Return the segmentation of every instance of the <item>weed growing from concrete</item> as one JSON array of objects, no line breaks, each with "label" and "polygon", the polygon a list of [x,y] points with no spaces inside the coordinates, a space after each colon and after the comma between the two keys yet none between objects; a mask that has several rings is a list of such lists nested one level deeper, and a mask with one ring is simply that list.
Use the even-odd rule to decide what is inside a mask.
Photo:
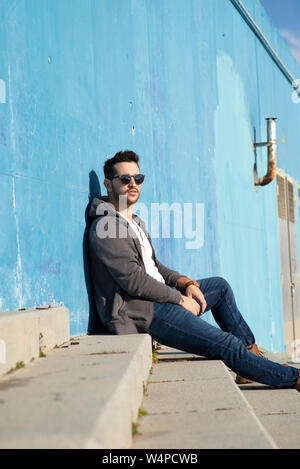
[{"label": "weed growing from concrete", "polygon": [[14,368],[11,368],[8,372],[7,370],[7,374],[11,373],[16,370],[21,368],[25,367],[25,365],[23,361],[19,361],[21,362],[17,362]]},{"label": "weed growing from concrete", "polygon": [[145,410],[141,408],[139,408],[138,413],[139,417],[146,415],[148,415],[148,412]]},{"label": "weed growing from concrete", "polygon": [[132,422],[132,436],[134,436],[139,433],[138,432],[139,423],[135,422]]},{"label": "weed growing from concrete", "polygon": [[157,364],[159,361],[159,359],[158,359],[156,351],[155,350],[152,354],[152,359],[153,363]]},{"label": "weed growing from concrete", "polygon": [[19,369],[25,367],[25,365],[23,361],[19,361],[21,362],[17,362],[16,365],[16,369]]}]

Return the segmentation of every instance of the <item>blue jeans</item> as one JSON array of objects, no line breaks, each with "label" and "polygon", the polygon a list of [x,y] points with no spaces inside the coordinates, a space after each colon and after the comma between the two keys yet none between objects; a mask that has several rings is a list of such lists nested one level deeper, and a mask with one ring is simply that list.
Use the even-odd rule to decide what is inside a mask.
[{"label": "blue jeans", "polygon": [[298,378],[298,369],[290,366],[286,367],[253,354],[245,346],[255,344],[255,338],[250,328],[245,321],[237,307],[232,289],[226,280],[221,277],[212,277],[197,281],[207,303],[206,312],[210,309],[219,328],[212,325],[178,305],[170,303],[154,303],[154,317],[150,326],[150,334],[158,343],[191,353],[214,359],[222,360],[231,370],[244,377],[254,381],[280,388],[290,388],[294,387]]}]

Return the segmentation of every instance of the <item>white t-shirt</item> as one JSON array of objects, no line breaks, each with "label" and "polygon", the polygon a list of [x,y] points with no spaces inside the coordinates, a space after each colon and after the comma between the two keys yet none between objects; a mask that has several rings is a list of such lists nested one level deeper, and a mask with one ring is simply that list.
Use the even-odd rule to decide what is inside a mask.
[{"label": "white t-shirt", "polygon": [[147,274],[154,278],[160,282],[165,283],[164,279],[159,272],[157,267],[152,257],[152,248],[146,235],[143,230],[134,220],[130,221],[125,217],[124,217],[127,221],[136,234],[140,243],[141,247],[143,260]]}]

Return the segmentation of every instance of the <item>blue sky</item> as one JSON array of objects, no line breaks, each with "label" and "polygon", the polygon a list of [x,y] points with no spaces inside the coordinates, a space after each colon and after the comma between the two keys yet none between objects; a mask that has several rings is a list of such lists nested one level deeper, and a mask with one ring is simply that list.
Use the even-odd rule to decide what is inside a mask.
[{"label": "blue sky", "polygon": [[286,41],[297,61],[300,65],[300,0],[260,0],[268,14],[279,31]]}]

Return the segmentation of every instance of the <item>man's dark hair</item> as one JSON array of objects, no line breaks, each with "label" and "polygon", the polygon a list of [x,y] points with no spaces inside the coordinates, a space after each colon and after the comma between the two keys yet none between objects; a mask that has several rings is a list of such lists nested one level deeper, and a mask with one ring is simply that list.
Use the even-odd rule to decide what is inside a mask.
[{"label": "man's dark hair", "polygon": [[109,179],[113,177],[115,173],[114,165],[120,162],[133,162],[137,164],[139,160],[139,156],[134,152],[133,151],[125,150],[126,151],[121,151],[115,154],[114,157],[106,160],[104,166],[104,172],[105,178]]}]

